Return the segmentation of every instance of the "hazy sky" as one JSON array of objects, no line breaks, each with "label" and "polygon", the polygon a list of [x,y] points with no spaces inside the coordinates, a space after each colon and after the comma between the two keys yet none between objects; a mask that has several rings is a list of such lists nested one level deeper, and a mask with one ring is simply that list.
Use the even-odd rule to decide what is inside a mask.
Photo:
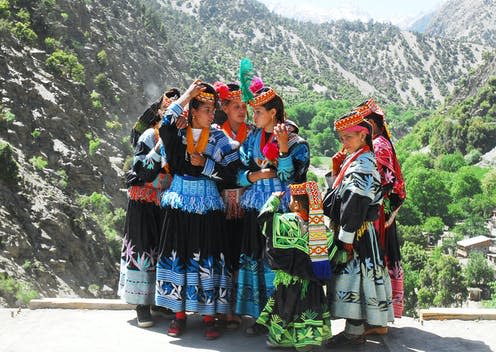
[{"label": "hazy sky", "polygon": [[266,5],[273,11],[282,15],[309,19],[311,18],[316,21],[325,21],[329,19],[338,19],[342,18],[352,20],[356,19],[367,20],[371,18],[376,21],[383,22],[390,22],[394,24],[404,24],[418,18],[422,15],[432,11],[448,0],[414,0],[410,1],[400,0],[332,0],[325,1],[311,0],[258,0]]}]

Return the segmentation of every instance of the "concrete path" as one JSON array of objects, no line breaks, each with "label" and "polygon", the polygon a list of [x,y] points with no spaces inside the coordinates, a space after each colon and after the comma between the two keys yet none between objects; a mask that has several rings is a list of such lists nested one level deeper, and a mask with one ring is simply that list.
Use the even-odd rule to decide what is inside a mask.
[{"label": "concrete path", "polygon": [[[203,337],[203,327],[199,317],[191,315],[188,319],[188,331],[180,338],[171,338],[164,333],[170,321],[158,317],[155,327],[143,329],[136,327],[135,311],[130,310],[88,310],[54,309],[23,310],[19,312],[15,309],[0,309],[0,351],[13,352],[96,352],[130,351],[137,352],[162,351],[233,351],[237,352],[270,351],[263,337],[249,338],[244,336],[241,329],[233,332],[227,332],[217,341],[206,341]],[[395,322],[387,336],[369,339],[364,346],[335,350],[340,351],[394,352],[401,351],[455,352],[462,351],[479,352],[496,351],[496,321],[462,321],[458,320],[440,321],[426,321],[422,324],[412,318],[402,318]],[[344,327],[344,320],[333,321],[333,332],[338,334]],[[246,326],[251,323],[247,318],[242,325]]]}]

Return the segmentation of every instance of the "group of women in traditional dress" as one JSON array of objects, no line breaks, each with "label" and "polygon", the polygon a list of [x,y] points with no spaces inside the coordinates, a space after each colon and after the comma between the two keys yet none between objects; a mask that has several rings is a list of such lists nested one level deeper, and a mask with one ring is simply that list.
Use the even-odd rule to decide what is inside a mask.
[{"label": "group of women in traditional dress", "polygon": [[[173,317],[166,334],[177,337],[186,332],[188,312],[202,315],[206,339],[217,339],[222,328],[235,329],[241,324],[241,316],[251,316],[255,321],[244,332],[249,336],[268,334],[267,345],[277,347],[293,347],[304,351],[323,344],[364,343],[366,334],[387,332],[387,323],[393,320],[393,305],[395,316],[402,316],[402,272],[394,219],[405,196],[404,185],[382,110],[370,99],[334,123],[344,149],[334,155],[332,169],[328,176],[329,188],[323,200],[316,184],[305,180],[310,161],[310,147],[298,133],[298,126],[285,118],[284,103],[276,91],[255,77],[249,87],[218,82],[212,85],[197,80],[181,95],[177,89],[171,89],[145,111],[133,128],[132,137],[135,154],[132,168],[126,174],[129,200],[121,259],[119,294],[124,301],[136,305],[138,326],[145,327],[153,325],[152,312],[165,312]],[[330,318],[346,318],[345,332],[331,337]],[[251,106],[253,124],[247,123],[247,105]],[[324,225],[324,214],[330,218],[329,228]]]}]

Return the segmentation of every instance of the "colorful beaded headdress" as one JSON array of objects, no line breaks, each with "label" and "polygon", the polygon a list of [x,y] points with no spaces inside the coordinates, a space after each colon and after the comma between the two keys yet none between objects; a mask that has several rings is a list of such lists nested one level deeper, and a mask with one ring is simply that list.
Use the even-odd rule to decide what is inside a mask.
[{"label": "colorful beaded headdress", "polygon": [[384,112],[375,101],[371,98],[354,109],[358,112],[358,113],[362,115],[364,119],[368,116],[372,114],[375,114],[379,116],[382,120],[384,127],[384,129],[386,133],[388,138],[391,139],[391,134],[388,126],[385,120],[385,114]]},{"label": "colorful beaded headdress", "polygon": [[194,98],[195,99],[201,102],[205,103],[210,102],[215,103],[215,95],[212,93],[205,92],[201,91],[199,95]]},{"label": "colorful beaded headdress", "polygon": [[355,126],[363,122],[364,122],[364,118],[362,114],[355,110],[353,111],[347,115],[339,119],[334,122],[334,129],[337,131],[342,131],[354,126]]},{"label": "colorful beaded headdress", "polygon": [[220,82],[215,82],[214,84],[214,88],[216,91],[219,97],[222,101],[241,101],[241,93],[242,93],[240,89],[235,90],[231,90],[231,89],[227,84]]},{"label": "colorful beaded headdress", "polygon": [[274,89],[269,87],[267,91],[263,92],[258,95],[254,97],[255,98],[248,103],[253,107],[264,105],[270,101],[277,95]]}]

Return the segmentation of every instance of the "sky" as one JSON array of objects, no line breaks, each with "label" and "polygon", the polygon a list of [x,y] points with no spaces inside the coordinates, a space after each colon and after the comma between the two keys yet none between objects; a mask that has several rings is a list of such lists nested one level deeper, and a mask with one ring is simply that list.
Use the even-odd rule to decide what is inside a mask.
[{"label": "sky", "polygon": [[284,16],[316,22],[324,22],[330,19],[335,19],[360,20],[367,21],[371,19],[378,22],[389,22],[404,28],[410,24],[415,20],[432,11],[448,0],[414,0],[410,1],[400,0],[331,0],[324,1],[314,0],[258,0],[263,3],[271,10]]}]

